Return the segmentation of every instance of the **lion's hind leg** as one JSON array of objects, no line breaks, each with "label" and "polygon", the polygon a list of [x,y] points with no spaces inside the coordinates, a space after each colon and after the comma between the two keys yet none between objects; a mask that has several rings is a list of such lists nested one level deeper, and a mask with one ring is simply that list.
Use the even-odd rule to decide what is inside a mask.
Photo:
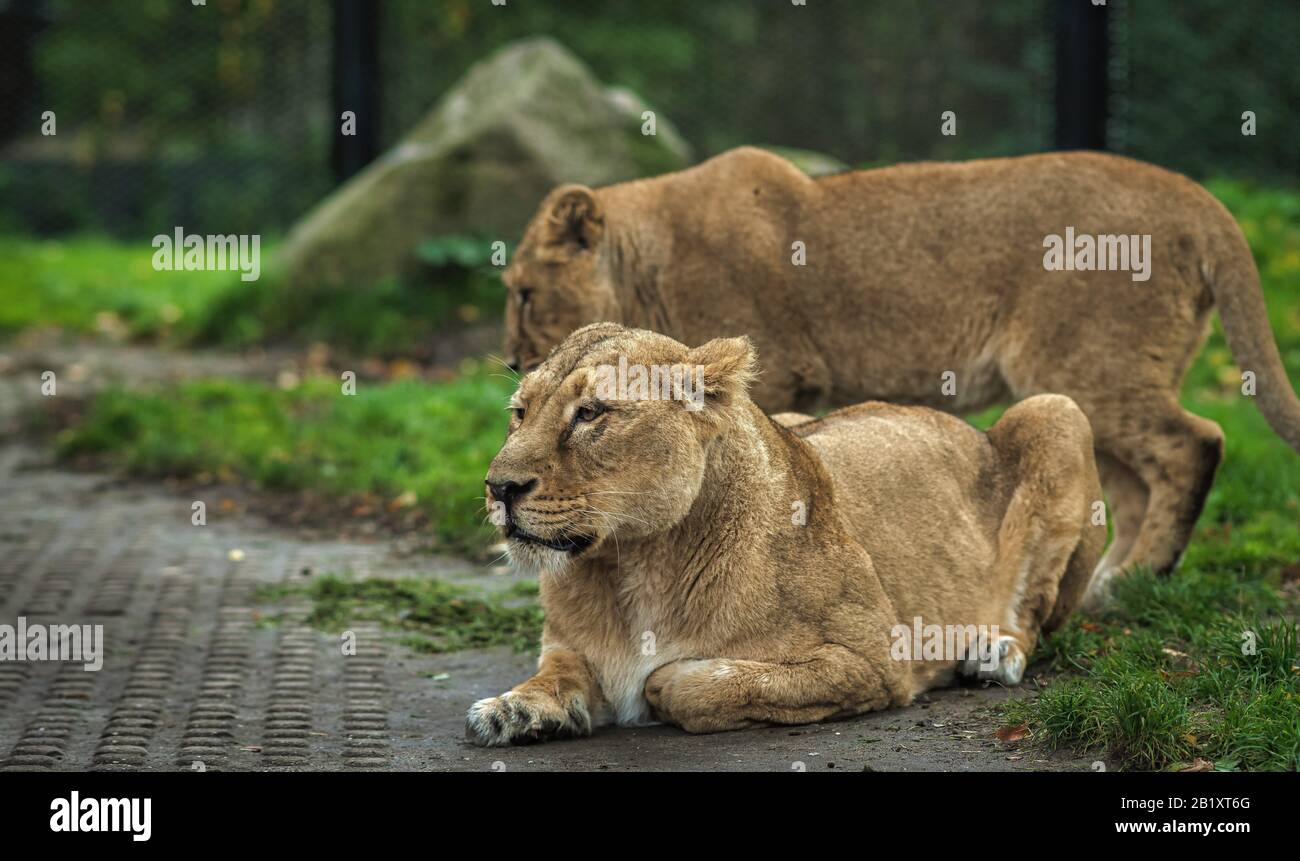
[{"label": "lion's hind leg", "polygon": [[739,729],[764,724],[802,724],[910,703],[905,665],[884,655],[871,659],[836,643],[827,643],[790,662],[782,663],[724,658],[680,660],[659,667],[646,681],[645,694],[657,718],[692,732],[713,732]]},{"label": "lion's hind leg", "polygon": [[1092,436],[1086,417],[1073,401],[1063,396],[1048,395],[1032,397],[1011,408],[988,434],[1005,467],[1010,470],[1014,486],[998,531],[996,560],[992,575],[1000,628],[998,667],[980,676],[1017,683],[1040,635],[1060,625],[1083,597],[1107,537],[1103,518],[1094,526],[1093,515],[1102,498],[1093,452]]}]

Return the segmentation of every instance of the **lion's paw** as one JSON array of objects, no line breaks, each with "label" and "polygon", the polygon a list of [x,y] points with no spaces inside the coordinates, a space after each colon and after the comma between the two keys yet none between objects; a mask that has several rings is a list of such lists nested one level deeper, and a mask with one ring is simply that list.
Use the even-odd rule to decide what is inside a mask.
[{"label": "lion's paw", "polygon": [[1095,572],[1081,604],[1081,609],[1090,613],[1097,613],[1104,609],[1111,603],[1114,583],[1116,577],[1120,572],[1119,568],[1109,567]]},{"label": "lion's paw", "polygon": [[996,657],[996,664],[990,667],[983,656],[966,659],[960,670],[961,675],[1000,683],[1009,686],[1019,685],[1027,665],[1027,656],[1019,640],[1011,636],[1000,636],[995,644],[993,653]]},{"label": "lion's paw", "polygon": [[511,691],[496,697],[481,699],[470,707],[466,720],[466,738],[481,746],[504,746],[512,744],[526,744],[555,739],[589,735],[591,731],[591,719],[582,697],[574,696],[566,705],[550,697],[537,696]]},{"label": "lion's paw", "polygon": [[998,654],[998,664],[996,668],[988,671],[981,670],[979,677],[997,682],[1009,686],[1019,685],[1022,680],[1027,663],[1027,657],[1020,643],[1016,638],[1008,636],[1001,636],[997,644]]}]

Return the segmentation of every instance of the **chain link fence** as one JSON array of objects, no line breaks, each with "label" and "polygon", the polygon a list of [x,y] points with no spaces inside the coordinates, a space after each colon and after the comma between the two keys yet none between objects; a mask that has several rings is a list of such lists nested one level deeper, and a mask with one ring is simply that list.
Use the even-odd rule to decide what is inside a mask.
[{"label": "chain link fence", "polygon": [[[780,0],[507,0],[371,0],[377,44],[374,78],[381,150],[397,141],[473,63],[515,39],[536,34],[552,35],[579,55],[604,82],[632,88],[675,124],[702,157],[744,142],[816,149],[853,165],[1034,153],[1054,146],[1057,23],[1065,0],[1003,0],[999,2],[807,0],[806,6]],[[281,232],[339,181],[330,163],[339,121],[331,93],[337,42],[335,4],[319,0],[119,0],[0,0],[0,229],[41,233],[93,230],[152,236],[161,224],[224,232]],[[1289,184],[1300,178],[1300,62],[1300,4],[1279,0],[1109,0],[1107,133],[1109,148],[1202,177],[1226,174]],[[958,134],[940,135],[941,113],[955,112]],[[1241,135],[1244,111],[1255,112],[1258,135]],[[54,112],[57,135],[40,134],[46,111]]]}]

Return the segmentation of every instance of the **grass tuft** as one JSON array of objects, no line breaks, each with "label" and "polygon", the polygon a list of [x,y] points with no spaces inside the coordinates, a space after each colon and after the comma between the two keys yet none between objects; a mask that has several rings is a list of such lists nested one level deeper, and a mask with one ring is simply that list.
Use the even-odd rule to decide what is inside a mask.
[{"label": "grass tuft", "polygon": [[1292,607],[1278,595],[1273,576],[1190,570],[1163,580],[1146,571],[1133,572],[1116,590],[1113,605],[1095,619],[1075,618],[1042,645],[1050,670],[1063,671],[1036,699],[1014,701],[1006,707],[1009,724],[1029,723],[1037,743],[1050,750],[1065,748],[1096,752],[1118,767],[1140,769],[1179,768],[1197,759],[1207,759],[1223,770],[1294,770],[1300,767],[1300,669],[1297,665],[1297,628]]},{"label": "grass tuft", "polygon": [[542,611],[536,602],[537,586],[529,582],[516,583],[501,596],[484,597],[462,587],[431,578],[359,579],[338,575],[324,575],[304,585],[265,586],[254,595],[257,602],[271,604],[294,598],[305,598],[311,603],[306,622],[330,633],[340,633],[360,621],[377,621],[400,633],[400,642],[423,653],[438,653],[506,645],[520,652],[535,650],[541,634]]}]

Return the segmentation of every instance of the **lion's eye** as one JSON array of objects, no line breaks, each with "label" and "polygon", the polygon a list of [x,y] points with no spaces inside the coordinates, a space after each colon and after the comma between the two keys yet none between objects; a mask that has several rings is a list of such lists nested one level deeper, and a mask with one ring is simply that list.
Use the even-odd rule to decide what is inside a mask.
[{"label": "lion's eye", "polygon": [[524,407],[512,407],[512,412],[515,419],[522,421],[524,417],[526,410]]},{"label": "lion's eye", "polygon": [[575,421],[580,422],[589,422],[593,421],[605,412],[604,406],[599,404],[588,404],[580,407],[575,414]]},{"label": "lion's eye", "polygon": [[518,299],[520,306],[527,304],[532,296],[533,290],[532,288],[520,288],[517,292]]}]

